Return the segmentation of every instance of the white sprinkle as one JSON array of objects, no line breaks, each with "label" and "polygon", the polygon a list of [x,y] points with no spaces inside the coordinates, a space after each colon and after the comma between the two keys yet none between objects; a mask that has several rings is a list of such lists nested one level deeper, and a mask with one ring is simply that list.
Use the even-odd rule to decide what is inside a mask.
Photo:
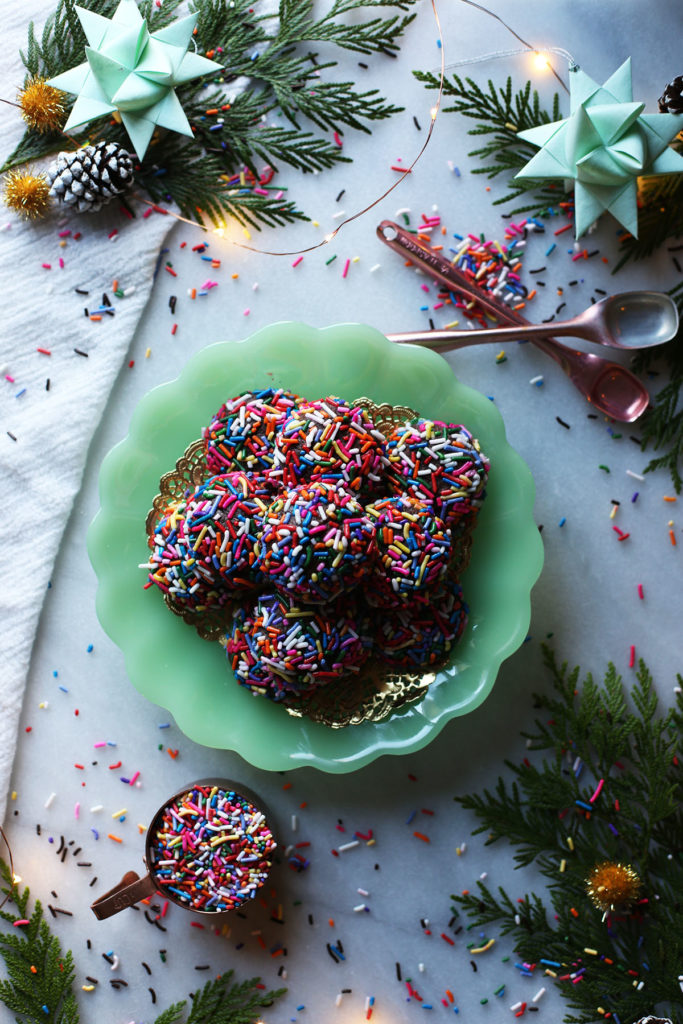
[{"label": "white sprinkle", "polygon": [[532,1000],[533,1003],[537,1003],[541,999],[545,992],[546,988],[542,986],[533,997]]},{"label": "white sprinkle", "polygon": [[370,268],[369,272],[372,273],[376,272],[381,266],[381,264],[377,263]]},{"label": "white sprinkle", "polygon": [[297,831],[298,823],[296,814],[292,814],[291,819],[291,825],[292,831]]},{"label": "white sprinkle", "polygon": [[136,292],[136,286],[132,285],[123,290],[123,295],[124,297],[128,297]]},{"label": "white sprinkle", "polygon": [[8,222],[1,226],[0,227],[0,232],[4,232],[10,229],[11,229],[11,222]]},{"label": "white sprinkle", "polygon": [[537,375],[529,380],[530,385],[534,385],[544,380],[544,379],[543,375]]},{"label": "white sprinkle", "polygon": [[515,1004],[511,1006],[510,1005],[510,1009],[513,1013],[514,1012],[519,1009],[522,1005],[521,1001],[520,1001]]},{"label": "white sprinkle", "polygon": [[252,291],[257,291],[259,288],[259,284],[260,283],[256,282],[252,285]]},{"label": "white sprinkle", "polygon": [[284,980],[285,978],[286,980],[288,976],[286,968],[285,970],[284,968],[279,976]]},{"label": "white sprinkle", "polygon": [[332,215],[332,219],[340,219],[340,218],[345,216],[345,211],[341,210]]},{"label": "white sprinkle", "polygon": [[362,903],[358,905],[353,907],[353,911],[357,913],[365,910],[366,906],[364,903]]},{"label": "white sprinkle", "polygon": [[641,991],[644,986],[644,981],[641,981],[636,985],[637,991]]},{"label": "white sprinkle", "polygon": [[44,808],[47,809],[51,806],[56,796],[56,792],[52,792],[54,793],[51,793],[44,805]]},{"label": "white sprinkle", "polygon": [[365,897],[367,897],[371,894],[369,892],[361,888],[357,888],[357,892],[361,895]]},{"label": "white sprinkle", "polygon": [[644,478],[645,477],[630,470],[626,470],[626,474],[632,478],[642,482],[646,479]]},{"label": "white sprinkle", "polygon": [[532,744],[533,741],[531,739],[527,739],[526,742],[526,748],[529,749],[531,748]]},{"label": "white sprinkle", "polygon": [[358,846],[360,841],[355,840],[348,843],[342,845],[338,847],[338,852],[344,852],[348,850]]},{"label": "white sprinkle", "polygon": [[94,806],[90,808],[91,813],[95,813],[99,812],[103,810],[103,805],[99,804],[101,805],[94,805]]},{"label": "white sprinkle", "polygon": [[488,877],[487,872],[484,872],[480,874],[479,879],[480,881],[484,881]]},{"label": "white sprinkle", "polygon": [[464,842],[463,842],[460,847],[461,854],[464,854],[467,848],[467,844]]},{"label": "white sprinkle", "polygon": [[395,211],[394,217],[398,217],[404,214],[410,214],[411,212],[411,208],[405,207],[406,208],[401,208]]},{"label": "white sprinkle", "polygon": [[341,992],[336,996],[335,1003],[337,1007],[341,1006],[342,1000],[343,997]]},{"label": "white sprinkle", "polygon": [[514,918],[515,922],[516,925],[520,925],[521,921],[520,917],[517,913]]},{"label": "white sprinkle", "polygon": [[117,969],[120,963],[119,959],[120,958],[116,955],[113,956],[113,961],[111,965],[110,970],[113,971]]},{"label": "white sprinkle", "polygon": [[418,969],[420,973],[423,973],[425,969],[425,967],[424,963],[419,963],[418,965]]}]

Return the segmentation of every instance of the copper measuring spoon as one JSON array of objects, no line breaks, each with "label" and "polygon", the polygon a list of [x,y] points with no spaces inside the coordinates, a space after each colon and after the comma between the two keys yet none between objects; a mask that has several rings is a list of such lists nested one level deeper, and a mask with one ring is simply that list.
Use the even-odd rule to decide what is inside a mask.
[{"label": "copper measuring spoon", "polygon": [[[649,403],[649,393],[643,384],[627,369],[602,357],[570,348],[553,339],[531,335],[529,341],[548,355],[560,366],[577,388],[596,409],[618,421],[633,422],[644,412]],[[518,334],[526,334],[526,328],[532,326],[523,317],[480,289],[461,271],[447,260],[420,242],[396,223],[386,220],[377,227],[377,237],[391,248],[404,256],[408,255],[414,264],[426,271],[449,290],[464,294],[500,321],[510,326],[523,328]],[[423,343],[438,351],[447,351],[446,347],[425,334]],[[409,337],[389,335],[389,339],[406,343]],[[473,338],[463,344],[474,344],[477,340]],[[550,325],[539,325],[543,328],[555,329]],[[450,348],[461,347],[454,341]],[[437,337],[440,332],[429,332]],[[466,332],[473,335],[480,332]]]}]

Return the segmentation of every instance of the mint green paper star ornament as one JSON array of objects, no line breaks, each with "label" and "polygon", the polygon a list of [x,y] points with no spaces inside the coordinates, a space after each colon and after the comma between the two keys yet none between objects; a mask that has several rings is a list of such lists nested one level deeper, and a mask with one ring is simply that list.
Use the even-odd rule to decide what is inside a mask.
[{"label": "mint green paper star ornament", "polygon": [[577,67],[570,69],[570,116],[566,119],[520,132],[518,137],[542,148],[515,177],[573,179],[575,200],[575,232],[578,239],[604,211],[608,211],[632,234],[637,237],[638,222],[637,201],[637,178],[641,176],[683,172],[683,157],[668,145],[683,128],[683,115],[665,114],[642,114],[645,104],[632,101],[631,63],[629,58],[601,87]]},{"label": "mint green paper star ornament", "polygon": [[111,20],[84,8],[75,7],[88,44],[85,48],[86,62],[49,80],[51,86],[78,96],[64,128],[65,132],[76,129],[99,117],[118,111],[138,157],[142,159],[155,128],[159,126],[192,137],[192,130],[174,90],[177,86],[210,72],[223,70],[221,65],[188,50],[197,18],[195,13],[151,34],[134,0],[121,0]]}]

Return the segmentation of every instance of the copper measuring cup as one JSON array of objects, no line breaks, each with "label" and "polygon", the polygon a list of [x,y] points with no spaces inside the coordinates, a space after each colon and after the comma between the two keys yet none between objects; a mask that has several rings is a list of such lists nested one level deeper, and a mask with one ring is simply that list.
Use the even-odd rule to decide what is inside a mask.
[{"label": "copper measuring cup", "polygon": [[[153,846],[156,832],[162,821],[166,809],[192,790],[199,787],[214,787],[246,798],[263,816],[262,824],[266,825],[273,836],[275,849],[275,837],[270,823],[271,815],[260,797],[243,784],[224,779],[210,778],[195,781],[183,787],[163,803],[156,812],[147,830],[143,860],[147,873],[141,877],[134,871],[127,871],[119,883],[92,903],[90,908],[99,920],[107,918],[161,891],[165,899],[184,909],[213,916],[228,913],[238,907],[227,907],[223,909],[204,909],[193,907],[168,890],[155,871]],[[259,888],[266,881],[267,873],[260,883]],[[245,899],[237,906],[243,906],[249,899]],[[268,862],[268,872],[272,865]]]}]

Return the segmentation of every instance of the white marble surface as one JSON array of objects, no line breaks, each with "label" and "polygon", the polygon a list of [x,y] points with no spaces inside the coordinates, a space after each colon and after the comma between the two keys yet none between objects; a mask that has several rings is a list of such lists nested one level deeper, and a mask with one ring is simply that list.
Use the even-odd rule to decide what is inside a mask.
[{"label": "white marble surface", "polygon": [[[439,1016],[453,1012],[440,1004],[446,988],[453,990],[462,1020],[496,1022],[514,1018],[509,1005],[532,996],[545,981],[519,977],[500,942],[471,969],[463,932],[452,948],[438,936],[449,928],[449,893],[471,887],[482,872],[520,896],[534,880],[513,872],[509,850],[469,840],[471,821],[458,810],[451,797],[494,782],[504,759],[525,756],[519,731],[531,722],[531,691],[545,686],[538,643],[550,634],[559,656],[599,674],[611,659],[630,681],[629,645],[650,664],[664,703],[670,698],[680,660],[680,547],[670,545],[668,519],[682,541],[678,505],[662,502],[673,490],[664,472],[637,483],[625,471],[640,473],[648,460],[631,440],[637,424],[616,441],[555,366],[530,347],[506,346],[508,362],[495,364],[495,348],[472,349],[448,358],[463,381],[496,398],[512,443],[531,466],[537,485],[536,521],[544,526],[546,565],[533,594],[531,641],[504,665],[489,701],[467,718],[451,722],[428,748],[406,758],[386,757],[352,775],[328,777],[308,768],[275,776],[254,769],[233,752],[208,751],[186,739],[167,713],[138,696],[126,678],[122,655],[97,624],[94,608],[96,581],[85,552],[85,531],[98,506],[97,479],[102,456],[125,435],[133,409],[149,388],[173,377],[191,355],[210,341],[241,336],[277,319],[299,319],[317,325],[353,319],[390,331],[423,326],[421,281],[375,239],[375,224],[409,206],[414,220],[436,204],[449,230],[502,237],[504,228],[482,178],[472,176],[463,121],[445,113],[421,165],[388,200],[299,264],[238,250],[211,236],[211,251],[223,260],[210,296],[191,303],[186,292],[209,276],[190,249],[202,236],[184,225],[174,227],[167,243],[178,278],[161,273],[130,350],[136,366],[123,369],[91,447],[84,484],[69,524],[44,607],[33,655],[6,824],[18,872],[42,900],[74,912],[53,922],[64,944],[75,951],[83,1022],[106,1024],[153,1021],[155,1012],[147,986],[155,987],[160,1009],[226,968],[275,986],[281,964],[287,968],[289,994],[263,1017],[272,1024],[294,1020],[363,1021],[366,996],[375,995],[374,1020],[383,1023],[419,1018],[422,1010],[395,978],[395,960]],[[260,792],[273,808],[284,842],[309,842],[310,868],[300,875],[281,867],[274,880],[285,923],[273,923],[262,908],[233,923],[229,937],[190,927],[191,916],[176,909],[164,919],[165,935],[132,910],[99,924],[88,911],[90,901],[140,861],[143,843],[136,824],[146,824],[163,798],[192,778],[212,774],[239,779]],[[436,32],[426,3],[398,61],[371,60],[365,73],[350,55],[345,74],[379,87],[407,111],[367,137],[346,135],[345,146],[355,163],[316,177],[281,176],[319,224],[253,237],[263,248],[297,248],[323,237],[340,207],[351,213],[372,199],[394,177],[388,166],[411,157],[422,141],[411,118],[427,123],[433,97],[411,80],[411,68],[437,66]],[[593,78],[604,79],[632,53],[635,92],[653,110],[663,84],[680,71],[680,15],[674,2],[654,4],[646,20],[637,3],[533,3],[495,6],[526,39],[566,47]],[[621,273],[616,284],[599,259],[571,264],[569,232],[546,260],[549,235],[532,241],[526,267],[548,266],[545,290],[532,309],[538,320],[555,310],[557,286],[564,286],[568,314],[587,305],[594,288],[668,287],[677,279],[669,255]],[[447,62],[510,46],[509,37],[491,19],[452,1],[442,9]],[[471,68],[478,81],[511,74],[521,82],[531,73],[526,57]],[[606,221],[590,244],[614,262],[615,224]],[[333,858],[330,849],[371,828],[377,841]],[[560,1000],[549,990],[540,1005],[538,1020],[560,1020]],[[83,850],[62,864],[56,855],[61,835]],[[336,966],[326,952],[325,942],[342,940],[347,960]],[[118,780],[139,770],[141,786],[130,789]],[[80,993],[86,974],[100,980],[95,992]],[[121,960],[115,974],[101,956],[113,950]],[[345,281],[341,275],[345,258],[357,257]],[[170,294],[179,296],[175,319],[167,309]],[[412,837],[415,828],[431,836],[429,846]],[[129,984],[116,992],[108,982],[117,976]],[[276,943],[286,946],[287,957],[269,955]],[[342,988],[352,989],[337,1009],[334,998]],[[621,502],[616,520],[610,520],[611,498]],[[612,524],[631,534],[620,544]],[[528,384],[539,373],[545,377],[542,389]],[[449,159],[462,169],[460,179],[447,168]],[[454,849],[465,840],[469,850],[458,858]],[[431,935],[424,934],[420,919],[429,918]],[[103,739],[117,746],[93,749]],[[126,821],[111,820],[124,807]],[[371,910],[353,913],[361,901]],[[504,982],[503,999],[492,994]]]}]

